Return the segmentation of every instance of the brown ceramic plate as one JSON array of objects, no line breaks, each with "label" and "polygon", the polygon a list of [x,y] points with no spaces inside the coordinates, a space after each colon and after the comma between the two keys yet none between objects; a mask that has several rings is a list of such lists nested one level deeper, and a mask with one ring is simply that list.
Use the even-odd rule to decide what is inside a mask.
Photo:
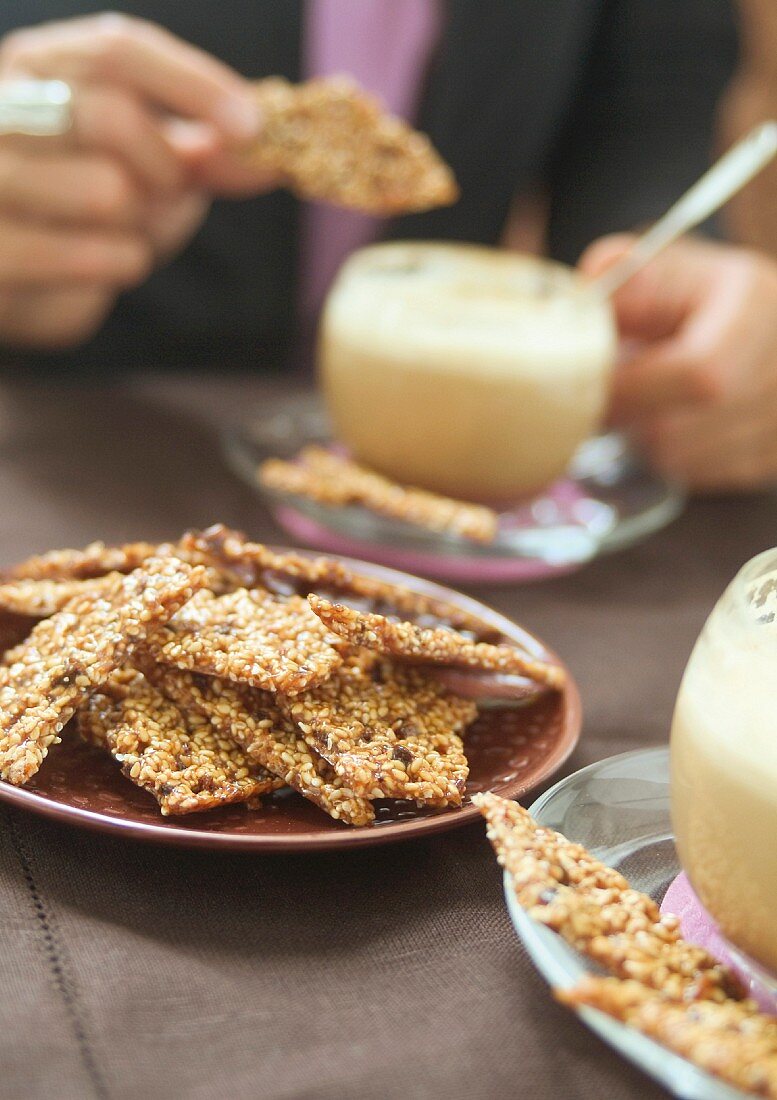
[{"label": "brown ceramic plate", "polygon": [[[552,776],[568,758],[578,739],[581,725],[581,708],[578,687],[568,675],[565,691],[523,707],[484,710],[467,735],[467,754],[471,769],[463,807],[435,813],[418,809],[413,802],[387,801],[378,804],[375,825],[358,829],[336,822],[294,792],[278,792],[257,811],[238,805],[210,813],[162,818],[153,799],[125,779],[111,757],[79,742],[70,729],[65,730],[62,744],[49,754],[40,772],[25,789],[0,781],[0,800],[61,822],[137,839],[190,847],[269,852],[283,852],[375,845],[436,833],[466,824],[479,814],[468,802],[474,793],[490,790],[514,799],[525,795]],[[501,632],[505,640],[518,642],[534,655],[556,657],[538,639],[488,607],[457,592],[411,576],[371,564],[342,559],[359,570],[444,599],[470,611]]]}]

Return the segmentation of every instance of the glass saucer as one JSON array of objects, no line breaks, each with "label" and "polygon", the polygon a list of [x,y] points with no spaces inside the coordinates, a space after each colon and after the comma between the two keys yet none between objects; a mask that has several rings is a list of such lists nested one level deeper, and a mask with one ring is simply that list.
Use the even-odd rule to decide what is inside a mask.
[{"label": "glass saucer", "polygon": [[[634,751],[595,763],[562,780],[539,798],[529,809],[537,821],[562,833],[591,850],[593,854],[625,875],[635,888],[660,901],[680,871],[670,821],[668,747]],[[745,1095],[636,1031],[589,1007],[577,1011],[582,1020],[612,1047],[668,1089],[670,1093],[685,1100],[733,1100]],[[585,974],[598,972],[595,966],[568,946],[559,936],[529,918],[516,900],[509,879],[505,874],[505,896],[512,921],[530,957],[552,987],[567,988],[577,983]]]},{"label": "glass saucer", "polygon": [[224,433],[224,453],[233,470],[264,497],[279,524],[297,541],[329,552],[373,560],[400,569],[454,581],[500,583],[532,579],[574,569],[600,554],[625,547],[667,524],[683,509],[683,492],[647,468],[619,435],[606,435],[588,441],[578,452],[567,476],[540,496],[500,515],[499,532],[494,542],[484,547],[458,537],[433,532],[378,515],[359,506],[335,507],[261,488],[257,476],[258,465],[267,457],[293,458],[306,443],[332,444],[332,437],[322,404],[315,393],[308,393],[268,403],[241,425]]}]

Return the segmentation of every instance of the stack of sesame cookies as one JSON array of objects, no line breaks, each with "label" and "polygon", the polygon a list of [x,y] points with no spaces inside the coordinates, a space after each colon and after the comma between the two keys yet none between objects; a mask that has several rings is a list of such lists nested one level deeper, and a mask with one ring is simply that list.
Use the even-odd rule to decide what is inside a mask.
[{"label": "stack of sesame cookies", "polygon": [[288,786],[343,823],[361,827],[374,821],[376,799],[409,799],[436,810],[461,805],[468,772],[463,736],[477,714],[476,702],[449,691],[438,671],[453,668],[514,673],[536,683],[537,692],[562,687],[562,671],[502,642],[480,621],[436,598],[355,572],[335,560],[276,553],[220,526],[160,546],[138,543],[112,549],[96,543],[82,551],[57,551],[25,561],[0,578],[0,633],[5,652],[0,663],[0,779],[19,785],[32,778],[69,723],[82,738],[112,754],[128,779],[155,797],[163,814],[187,814],[241,801],[254,807],[261,796]]},{"label": "stack of sesame cookies", "polygon": [[264,461],[257,470],[257,480],[266,489],[283,495],[300,496],[330,507],[360,506],[374,513],[431,531],[485,545],[493,543],[498,534],[499,516],[493,509],[483,505],[469,503],[394,482],[335,451],[314,444],[303,448],[292,462],[273,457]]},{"label": "stack of sesame cookies", "polygon": [[557,999],[573,1008],[592,1007],[636,1029],[737,1088],[758,1096],[777,1098],[777,1018],[760,1012],[754,1001],[748,999],[739,977],[705,950],[683,939],[677,917],[662,913],[653,898],[632,888],[624,876],[554,830],[540,825],[519,804],[490,793],[473,798],[486,819],[489,836],[500,863],[509,874],[516,899],[529,916],[562,937],[574,949],[591,960],[604,974],[593,974],[571,988],[555,990]]}]

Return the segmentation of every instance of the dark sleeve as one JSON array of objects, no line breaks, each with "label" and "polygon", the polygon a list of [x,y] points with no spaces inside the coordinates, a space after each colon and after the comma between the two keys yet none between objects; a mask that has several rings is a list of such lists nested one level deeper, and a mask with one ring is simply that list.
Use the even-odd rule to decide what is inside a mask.
[{"label": "dark sleeve", "polygon": [[606,233],[633,229],[659,216],[709,165],[712,148],[716,104],[735,67],[737,51],[736,23],[730,0],[607,0],[575,103],[558,140],[546,174],[551,203],[548,244],[552,256],[573,263],[589,242]]},{"label": "dark sleeve", "polygon": [[99,0],[0,0],[0,37],[19,28],[24,28],[52,20],[66,19],[107,10],[126,10],[126,4],[113,5]]}]

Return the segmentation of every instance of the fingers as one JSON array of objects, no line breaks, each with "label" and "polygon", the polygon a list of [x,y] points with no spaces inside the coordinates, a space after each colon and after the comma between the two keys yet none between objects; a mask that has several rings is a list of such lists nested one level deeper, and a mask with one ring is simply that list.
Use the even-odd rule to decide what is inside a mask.
[{"label": "fingers", "polygon": [[16,348],[34,348],[38,350],[60,349],[75,346],[85,341],[97,330],[112,306],[114,295],[100,288],[75,286],[51,290],[34,287],[11,291],[0,290],[0,328],[4,345]]},{"label": "fingers", "polygon": [[181,40],[155,24],[120,14],[109,13],[24,29],[9,35],[5,41],[0,59],[4,71],[48,78],[54,77],[79,84],[109,83],[121,85],[166,111],[210,122],[228,138],[244,141],[256,136],[260,127],[259,114],[249,84],[230,68],[206,53]]},{"label": "fingers", "polygon": [[[703,246],[707,266],[704,275],[697,274],[696,300],[675,332],[651,342],[643,340],[636,353],[615,372],[612,389],[611,416],[616,423],[625,424],[665,412],[696,407],[719,406],[756,396],[770,385],[777,354],[777,274],[761,260],[741,250]],[[668,260],[684,265],[686,250],[680,255],[668,254]],[[646,297],[642,307],[647,311],[652,304]],[[658,295],[653,295],[652,306],[657,308]],[[694,264],[702,255],[694,250]]]},{"label": "fingers", "polygon": [[632,234],[613,234],[596,240],[588,247],[580,258],[578,264],[579,270],[589,278],[594,278],[607,270],[627,253],[637,240],[636,236]]},{"label": "fingers", "polygon": [[86,154],[67,155],[63,154],[43,155],[31,158],[16,151],[0,148],[0,212],[41,222],[109,227],[128,229],[140,225],[143,213],[141,196],[133,180],[120,164],[102,156]]},{"label": "fingers", "polygon": [[703,461],[689,468],[686,483],[692,491],[697,493],[752,492],[772,488],[777,482],[777,448],[772,437],[767,444],[752,447],[727,457],[724,463],[717,462],[714,456],[708,461]]},{"label": "fingers", "polygon": [[20,218],[43,227],[50,226],[126,230],[145,235],[157,259],[167,259],[190,237],[205,216],[209,204],[205,194],[191,190],[154,196],[142,195],[134,181],[120,164],[105,157],[85,155],[28,158],[0,150],[0,215],[15,221]]},{"label": "fingers", "polygon": [[233,154],[230,149],[211,128],[184,120],[174,119],[165,124],[165,136],[186,168],[191,182],[209,193],[234,197],[246,197],[265,193],[279,186],[281,181],[278,175],[253,168],[242,158]]},{"label": "fingers", "polygon": [[773,485],[777,479],[777,392],[757,406],[741,406],[733,418],[726,410],[706,410],[700,413],[674,413],[658,419],[637,433],[637,439],[655,467],[671,478],[681,482],[696,492],[736,491],[753,490]]},{"label": "fingers", "polygon": [[60,138],[3,137],[0,141],[0,336],[5,342],[36,346],[63,346],[87,338],[101,322],[120,291],[147,278],[155,261],[171,256],[196,229],[208,205],[201,187],[192,186],[193,174],[186,159],[167,136],[171,115],[196,120],[200,127],[198,156],[206,158],[235,140],[255,137],[260,124],[251,86],[229,68],[150,23],[112,14],[49,24],[14,33],[0,43],[0,77],[25,76],[66,79],[74,90],[73,127]]},{"label": "fingers", "polygon": [[[18,75],[69,80],[74,89],[74,126],[62,139],[45,138],[49,153],[55,140],[64,148],[105,153],[122,160],[143,188],[153,192],[198,188],[219,194],[242,195],[261,193],[278,183],[246,170],[229,152],[231,146],[257,137],[261,124],[253,86],[227,66],[152,23],[117,14],[104,14],[37,26],[12,33],[0,43],[0,73],[4,78]],[[186,121],[200,128],[193,139],[172,140],[176,123],[181,127]],[[41,139],[14,139],[16,147],[40,153]]]},{"label": "fingers", "polygon": [[0,152],[6,150],[31,158],[56,152],[63,154],[76,151],[107,154],[126,166],[142,187],[152,190],[173,191],[182,186],[185,178],[185,169],[164,134],[162,123],[136,98],[124,90],[106,85],[101,87],[92,86],[74,87],[73,124],[67,133],[57,137],[3,136],[0,140]]},{"label": "fingers", "polygon": [[617,369],[613,377],[610,402],[610,418],[614,424],[628,425],[666,411],[686,408],[714,401],[719,394],[723,383],[719,372],[711,362],[681,341],[666,341],[647,348]]},{"label": "fingers", "polygon": [[139,234],[93,228],[59,227],[23,222],[0,217],[0,289],[52,285],[61,288],[73,283],[105,286],[118,289],[135,285],[147,277],[153,265],[153,254],[149,243]]},{"label": "fingers", "polygon": [[142,185],[153,190],[173,191],[183,184],[183,169],[174,151],[166,140],[158,122],[139,101],[120,89],[105,86],[79,89],[76,93],[73,129],[63,140],[69,144],[76,143],[81,149],[101,151],[112,155],[125,164]]},{"label": "fingers", "polygon": [[[675,297],[664,295],[661,280],[654,277],[654,269],[652,265],[639,272],[612,296],[612,304],[621,337],[627,339],[655,340],[668,337],[677,330],[689,309]],[[631,250],[637,239],[636,235],[618,234],[603,238],[593,243],[583,254],[578,265],[579,269],[586,277],[594,279],[613,266]]]},{"label": "fingers", "polygon": [[[711,280],[721,278],[721,263],[725,264],[725,254],[716,245],[689,239],[678,242],[639,271],[613,295],[612,302],[621,335],[625,338],[652,341],[666,338],[678,331],[686,320],[692,316],[707,293]],[[580,271],[593,278],[610,267],[631,247],[636,238],[628,236],[616,236],[602,239],[591,246],[580,260]]]},{"label": "fingers", "polygon": [[[755,488],[777,478],[777,265],[765,257],[744,250],[686,239],[666,250],[612,296],[619,327],[636,350],[614,373],[610,418],[641,441],[655,466],[699,491]],[[594,276],[617,260],[632,243],[627,237],[599,241],[581,260],[581,269]]]}]

